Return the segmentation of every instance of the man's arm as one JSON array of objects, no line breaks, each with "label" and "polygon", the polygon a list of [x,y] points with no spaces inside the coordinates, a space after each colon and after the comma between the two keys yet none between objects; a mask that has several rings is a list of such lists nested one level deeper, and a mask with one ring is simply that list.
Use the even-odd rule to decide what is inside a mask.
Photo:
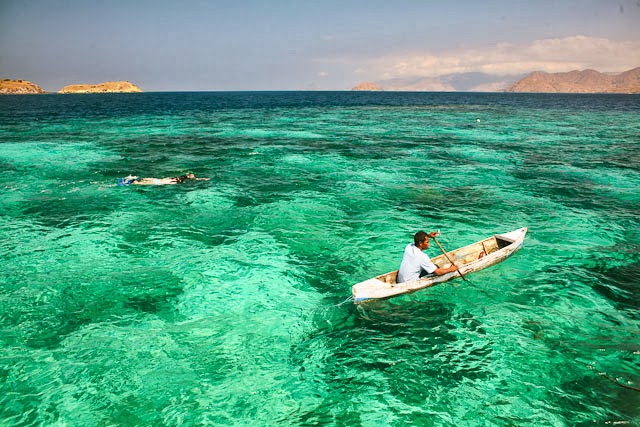
[{"label": "man's arm", "polygon": [[458,270],[458,267],[454,265],[453,265],[448,268],[437,268],[434,272],[437,276],[443,275],[448,273],[453,272]]}]

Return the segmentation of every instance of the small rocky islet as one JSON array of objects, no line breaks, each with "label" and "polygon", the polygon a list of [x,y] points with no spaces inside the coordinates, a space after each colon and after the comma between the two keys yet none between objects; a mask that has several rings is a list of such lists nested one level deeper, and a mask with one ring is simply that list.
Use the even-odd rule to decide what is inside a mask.
[{"label": "small rocky islet", "polygon": [[18,80],[4,79],[0,81],[0,94],[34,94],[45,93],[45,91],[36,84],[29,81],[23,80]]},{"label": "small rocky islet", "polygon": [[[127,81],[112,81],[95,84],[74,84],[65,86],[57,92],[61,94],[84,93],[137,93],[142,91],[139,87]],[[10,79],[0,80],[0,94],[40,94],[47,93],[41,87],[36,84],[26,80],[18,79],[14,80]]]}]

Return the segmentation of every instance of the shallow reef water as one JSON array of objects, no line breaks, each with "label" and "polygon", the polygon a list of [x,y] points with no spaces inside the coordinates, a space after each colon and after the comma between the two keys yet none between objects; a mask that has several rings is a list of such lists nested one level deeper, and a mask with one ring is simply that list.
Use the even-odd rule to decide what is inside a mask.
[{"label": "shallow reef water", "polygon": [[[634,95],[306,92],[234,92],[3,96],[0,103],[0,426],[194,426],[209,425],[320,426],[535,426],[640,425],[640,226],[640,96]],[[355,306],[349,299],[352,284],[397,268],[404,248],[416,231],[441,229],[443,246],[450,249],[525,226],[530,228],[522,250],[498,266],[413,294]],[[211,180],[167,186],[117,186],[118,179],[131,174],[143,177],[175,177],[189,171]]]}]

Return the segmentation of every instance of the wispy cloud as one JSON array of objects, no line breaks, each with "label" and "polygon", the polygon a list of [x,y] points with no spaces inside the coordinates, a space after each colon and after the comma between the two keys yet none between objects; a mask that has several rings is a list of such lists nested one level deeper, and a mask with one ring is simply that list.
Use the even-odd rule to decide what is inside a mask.
[{"label": "wispy cloud", "polygon": [[452,51],[435,53],[425,52],[408,52],[363,60],[367,63],[352,61],[354,73],[366,68],[369,75],[376,75],[382,79],[416,76],[433,77],[454,73],[471,72],[482,72],[495,75],[514,75],[539,70],[550,72],[561,72],[579,69],[595,69],[602,72],[619,72],[640,66],[640,41],[629,41],[623,42],[600,38],[579,35],[571,37],[544,39],[521,45],[504,43],[478,48],[466,48]]}]

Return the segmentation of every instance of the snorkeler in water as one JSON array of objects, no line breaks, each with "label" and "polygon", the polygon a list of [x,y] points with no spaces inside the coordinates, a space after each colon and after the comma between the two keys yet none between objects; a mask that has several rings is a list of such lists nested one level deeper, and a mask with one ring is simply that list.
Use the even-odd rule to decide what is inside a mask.
[{"label": "snorkeler in water", "polygon": [[163,178],[139,178],[136,176],[129,175],[129,176],[119,179],[118,184],[119,186],[132,185],[170,185],[179,184],[189,180],[208,181],[210,178],[198,178],[192,173],[187,173],[186,175],[182,175],[177,177]]}]

